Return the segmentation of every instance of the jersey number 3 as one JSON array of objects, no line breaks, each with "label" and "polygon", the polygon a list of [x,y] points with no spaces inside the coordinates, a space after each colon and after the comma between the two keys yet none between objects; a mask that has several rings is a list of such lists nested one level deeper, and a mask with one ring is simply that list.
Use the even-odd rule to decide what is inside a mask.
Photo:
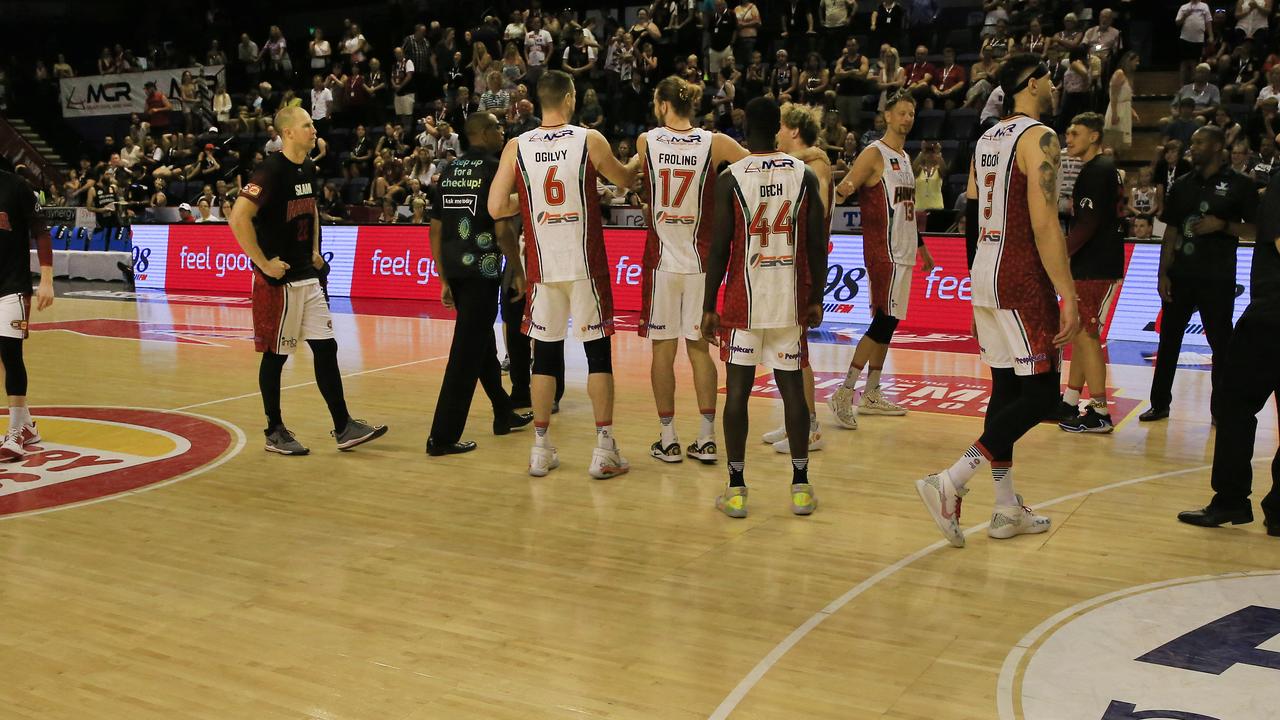
[{"label": "jersey number 3", "polygon": [[993,200],[997,174],[992,172],[984,175],[982,185],[985,190],[985,194],[982,206],[982,214],[984,219],[990,219],[992,215]]}]

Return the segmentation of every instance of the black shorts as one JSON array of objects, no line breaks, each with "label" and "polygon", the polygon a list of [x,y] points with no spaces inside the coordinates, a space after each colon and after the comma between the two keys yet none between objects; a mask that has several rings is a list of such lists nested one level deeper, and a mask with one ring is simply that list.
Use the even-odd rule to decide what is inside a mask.
[{"label": "black shorts", "polygon": [[1179,47],[1179,60],[1189,60],[1199,62],[1202,58],[1204,44],[1191,42],[1179,39],[1178,43]]}]

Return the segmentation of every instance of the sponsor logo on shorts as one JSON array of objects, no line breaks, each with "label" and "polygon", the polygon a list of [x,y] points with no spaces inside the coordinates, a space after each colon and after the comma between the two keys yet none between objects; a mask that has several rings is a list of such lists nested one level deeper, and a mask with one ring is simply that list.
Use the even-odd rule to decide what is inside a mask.
[{"label": "sponsor logo on shorts", "polygon": [[1035,355],[1015,358],[1015,362],[1025,365],[1034,364],[1047,361],[1048,359],[1048,355],[1044,353],[1040,353]]},{"label": "sponsor logo on shorts", "polygon": [[12,320],[11,323],[11,327],[25,332],[28,330],[28,321],[22,320]]},{"label": "sponsor logo on shorts", "polygon": [[5,492],[0,497],[0,516],[67,506],[134,492],[143,488],[188,477],[209,468],[233,454],[244,444],[244,434],[222,423],[186,413],[130,408],[105,407],[49,407],[32,409],[44,437],[40,443],[27,446],[24,459],[6,464],[0,476]]},{"label": "sponsor logo on shorts", "polygon": [[800,359],[800,353],[798,352],[793,353],[789,352],[778,353],[779,359],[788,360],[796,360]]},{"label": "sponsor logo on shorts", "polygon": [[576,212],[557,213],[547,212],[539,212],[536,218],[537,224],[543,224],[550,225],[579,222],[581,218],[580,213]]},{"label": "sponsor logo on shorts", "polygon": [[531,319],[530,321],[530,325],[533,329],[544,332],[548,329],[544,326]]},{"label": "sponsor logo on shorts", "polygon": [[606,328],[607,323],[602,321],[600,322],[584,325],[580,328],[584,332],[598,331]]},{"label": "sponsor logo on shorts", "polygon": [[753,354],[754,350],[752,349],[734,345],[729,345],[728,349],[730,353]]},{"label": "sponsor logo on shorts", "polygon": [[658,324],[650,322],[646,324],[646,327],[651,330],[666,330],[668,325],[664,324]]}]

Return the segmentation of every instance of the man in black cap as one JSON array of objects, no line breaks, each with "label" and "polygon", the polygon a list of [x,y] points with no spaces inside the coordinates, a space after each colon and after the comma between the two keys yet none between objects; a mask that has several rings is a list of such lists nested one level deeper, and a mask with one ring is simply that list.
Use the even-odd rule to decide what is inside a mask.
[{"label": "man in black cap", "polygon": [[453,339],[427,445],[427,454],[435,456],[468,452],[476,448],[475,442],[460,440],[478,379],[494,407],[493,433],[501,436],[534,420],[532,414],[516,414],[503,385],[493,328],[498,312],[499,293],[503,275],[502,255],[513,270],[514,293],[523,295],[524,277],[519,260],[515,233],[510,218],[496,221],[487,210],[487,200],[505,138],[501,127],[491,112],[474,112],[465,123],[470,150],[449,164],[439,179],[431,209],[430,241],[443,286],[442,301],[457,312]]},{"label": "man in black cap", "polygon": [[[1211,480],[1215,494],[1207,507],[1178,514],[1180,522],[1212,528],[1226,523],[1245,524],[1254,520],[1249,498],[1252,484],[1252,459],[1258,415],[1272,394],[1280,395],[1280,174],[1272,176],[1260,212],[1250,280],[1251,301],[1236,326],[1230,342],[1229,358],[1219,390],[1217,414],[1218,423]],[[1280,538],[1280,451],[1271,464],[1273,487],[1261,503],[1267,534]]]}]

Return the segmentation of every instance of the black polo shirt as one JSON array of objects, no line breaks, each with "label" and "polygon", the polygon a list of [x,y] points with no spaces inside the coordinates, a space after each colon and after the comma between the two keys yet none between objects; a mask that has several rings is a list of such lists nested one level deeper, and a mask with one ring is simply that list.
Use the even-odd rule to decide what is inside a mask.
[{"label": "black polo shirt", "polygon": [[495,238],[495,223],[487,208],[489,189],[499,165],[497,157],[477,149],[472,149],[450,163],[442,173],[434,193],[430,218],[442,223],[441,257],[437,259],[441,273],[449,281],[461,278],[479,278],[497,280],[502,275],[501,254]]},{"label": "black polo shirt", "polygon": [[1280,174],[1273,176],[1267,188],[1259,215],[1257,237],[1252,264],[1250,283],[1251,302],[1246,312],[1250,314],[1263,313],[1268,319],[1280,321],[1280,252],[1276,246],[1276,240],[1280,235]]},{"label": "black polo shirt", "polygon": [[1225,166],[1207,179],[1196,170],[1176,178],[1167,197],[1161,219],[1178,233],[1173,262],[1169,272],[1172,277],[1199,278],[1235,281],[1236,255],[1239,239],[1224,230],[1206,235],[1195,235],[1191,225],[1201,217],[1211,215],[1228,222],[1254,223],[1258,202],[1257,187],[1250,178]]}]

